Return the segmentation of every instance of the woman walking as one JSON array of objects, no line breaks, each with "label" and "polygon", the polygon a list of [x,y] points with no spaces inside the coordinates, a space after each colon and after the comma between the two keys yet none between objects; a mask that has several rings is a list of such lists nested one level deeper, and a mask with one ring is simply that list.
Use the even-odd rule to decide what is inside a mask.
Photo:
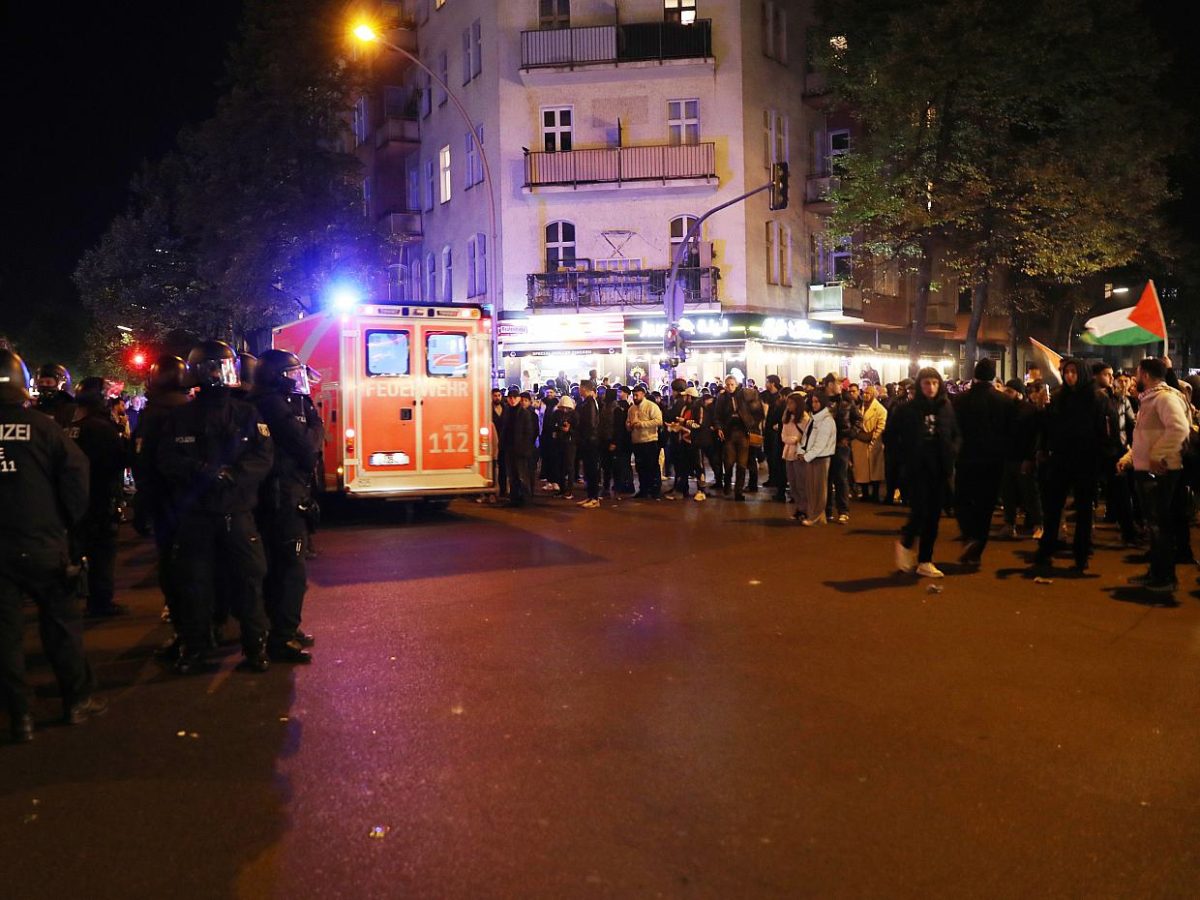
[{"label": "woman walking", "polygon": [[809,416],[804,426],[801,447],[805,480],[805,505],[806,513],[800,524],[809,527],[826,523],[825,509],[831,460],[836,450],[837,438],[837,423],[828,404],[828,399],[817,391],[807,395],[804,407]]},{"label": "woman walking", "polygon": [[805,517],[806,510],[804,464],[801,454],[801,445],[806,414],[802,405],[804,395],[795,391],[787,396],[781,427],[782,456],[793,507],[792,518],[798,521]]},{"label": "woman walking", "polygon": [[882,437],[887,422],[888,412],[877,398],[877,389],[870,385],[862,392],[862,422],[852,442],[853,472],[863,500],[880,502],[880,485],[885,477],[884,451]]},{"label": "woman walking", "polygon": [[910,505],[910,514],[895,548],[896,564],[900,571],[932,578],[945,577],[932,561],[941,513],[948,493],[948,487],[959,442],[958,426],[940,374],[934,367],[919,370],[915,398],[898,410],[894,430],[905,477],[905,493]]}]

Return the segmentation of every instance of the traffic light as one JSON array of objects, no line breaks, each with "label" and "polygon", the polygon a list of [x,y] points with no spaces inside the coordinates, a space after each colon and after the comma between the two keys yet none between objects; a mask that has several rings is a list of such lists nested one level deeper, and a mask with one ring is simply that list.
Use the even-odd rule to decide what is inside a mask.
[{"label": "traffic light", "polygon": [[664,351],[668,358],[672,360],[672,366],[687,359],[687,350],[685,338],[679,326],[674,324],[668,324],[664,334]]},{"label": "traffic light", "polygon": [[148,357],[145,351],[138,347],[134,347],[126,354],[126,363],[129,370],[136,375],[141,375],[146,371],[149,361]]},{"label": "traffic light", "polygon": [[789,177],[789,167],[787,162],[773,164],[770,192],[770,209],[774,211],[783,210],[788,207]]}]

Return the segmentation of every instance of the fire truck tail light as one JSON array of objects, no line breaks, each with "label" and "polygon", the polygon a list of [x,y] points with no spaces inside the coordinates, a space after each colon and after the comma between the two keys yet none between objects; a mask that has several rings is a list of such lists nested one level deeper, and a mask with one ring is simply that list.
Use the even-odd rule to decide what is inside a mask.
[{"label": "fire truck tail light", "polygon": [[490,428],[486,427],[481,427],[479,432],[482,437],[487,437],[490,433]]},{"label": "fire truck tail light", "polygon": [[349,441],[355,438],[356,434],[355,430],[352,428],[347,428],[345,431],[345,436]]}]

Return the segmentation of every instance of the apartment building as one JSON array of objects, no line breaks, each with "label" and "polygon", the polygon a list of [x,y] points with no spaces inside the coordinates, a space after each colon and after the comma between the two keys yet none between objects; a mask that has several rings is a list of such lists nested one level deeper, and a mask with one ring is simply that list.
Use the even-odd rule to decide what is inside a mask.
[{"label": "apartment building", "polygon": [[[417,68],[379,62],[382,81],[363,102],[369,161],[364,204],[396,238],[397,255],[388,290],[393,300],[479,302],[495,310],[505,380],[532,385],[562,373],[575,380],[593,370],[621,381],[661,376],[664,295],[673,256],[699,215],[769,182],[772,163],[788,162],[792,173],[791,206],[773,213],[764,192],[716,213],[684,252],[680,278],[690,358],[680,367],[687,377],[709,380],[735,369],[761,380],[769,370],[790,378],[832,370],[856,376],[867,339],[873,369],[901,369],[903,352],[879,355],[876,333],[904,316],[876,297],[840,287],[850,257],[824,239],[824,199],[847,136],[805,69],[810,0],[406,0],[383,8],[400,26],[388,38],[414,52],[454,93]],[[887,323],[867,318],[867,308],[888,309]]]}]

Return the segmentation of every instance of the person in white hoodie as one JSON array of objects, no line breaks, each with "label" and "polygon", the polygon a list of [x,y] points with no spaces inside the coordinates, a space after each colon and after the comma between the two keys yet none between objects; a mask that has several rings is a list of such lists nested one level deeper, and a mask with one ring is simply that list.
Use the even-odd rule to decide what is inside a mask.
[{"label": "person in white hoodie", "polygon": [[805,409],[810,417],[804,426],[800,454],[804,462],[805,482],[806,514],[801,524],[805,526],[812,526],[825,523],[825,501],[827,495],[830,463],[837,447],[837,424],[827,403],[827,399],[819,391],[812,391],[805,400]]},{"label": "person in white hoodie", "polygon": [[1159,358],[1146,358],[1138,366],[1140,396],[1131,448],[1118,464],[1121,469],[1132,467],[1150,544],[1150,566],[1146,573],[1129,579],[1130,583],[1139,585],[1151,591],[1167,593],[1174,591],[1178,586],[1175,573],[1176,537],[1173,525],[1173,512],[1180,501],[1182,488],[1183,451],[1191,433],[1189,405],[1183,394],[1166,383],[1167,364]]}]

